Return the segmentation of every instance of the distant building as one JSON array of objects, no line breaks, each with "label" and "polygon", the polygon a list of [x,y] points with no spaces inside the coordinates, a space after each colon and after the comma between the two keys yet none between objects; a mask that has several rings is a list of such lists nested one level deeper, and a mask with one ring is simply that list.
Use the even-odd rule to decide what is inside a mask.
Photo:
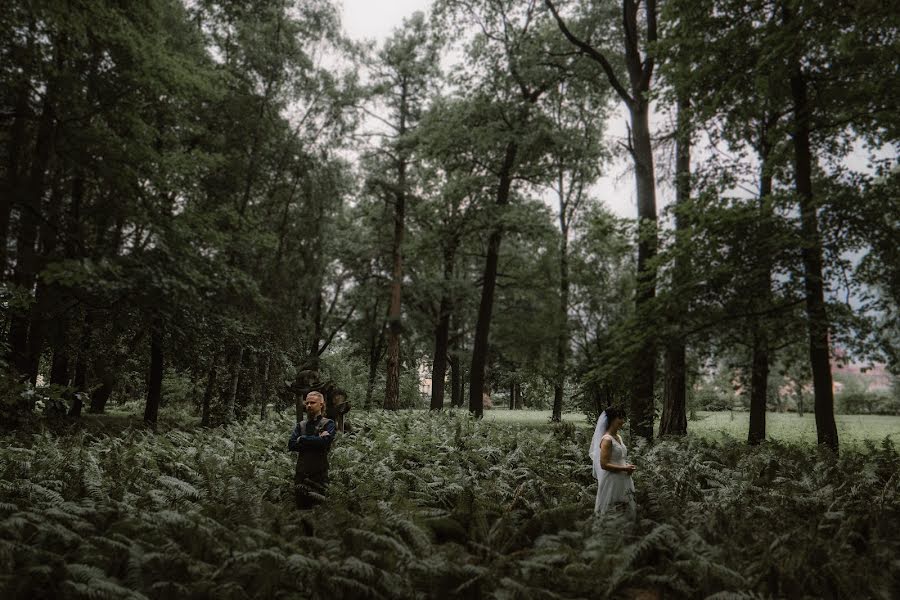
[{"label": "distant building", "polygon": [[[854,377],[863,385],[868,392],[890,392],[893,381],[892,375],[888,371],[886,365],[882,363],[870,363],[870,364],[851,362],[846,352],[840,348],[835,348],[831,362],[832,375],[845,375]],[[835,394],[841,392],[845,386],[842,382],[835,380],[833,384]]]}]

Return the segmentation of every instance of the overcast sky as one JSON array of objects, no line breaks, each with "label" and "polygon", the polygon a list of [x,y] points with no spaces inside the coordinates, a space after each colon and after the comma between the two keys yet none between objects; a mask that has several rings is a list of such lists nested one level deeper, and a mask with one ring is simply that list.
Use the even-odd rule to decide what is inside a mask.
[{"label": "overcast sky", "polygon": [[432,0],[340,0],[343,5],[343,25],[346,32],[351,36],[359,39],[366,38],[382,40],[390,34],[393,29],[401,24],[403,19],[418,10],[428,12]]}]

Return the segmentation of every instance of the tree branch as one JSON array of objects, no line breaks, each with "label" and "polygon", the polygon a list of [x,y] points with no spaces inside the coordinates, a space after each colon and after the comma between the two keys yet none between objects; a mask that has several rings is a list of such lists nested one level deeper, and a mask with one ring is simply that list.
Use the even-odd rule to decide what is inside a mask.
[{"label": "tree branch", "polygon": [[581,40],[574,35],[565,24],[551,0],[545,0],[545,4],[552,14],[564,36],[575,46],[579,48],[583,54],[585,54],[599,64],[605,73],[611,85],[622,99],[624,101],[630,105],[635,101],[617,78],[611,65],[604,55],[598,51],[585,41]]}]

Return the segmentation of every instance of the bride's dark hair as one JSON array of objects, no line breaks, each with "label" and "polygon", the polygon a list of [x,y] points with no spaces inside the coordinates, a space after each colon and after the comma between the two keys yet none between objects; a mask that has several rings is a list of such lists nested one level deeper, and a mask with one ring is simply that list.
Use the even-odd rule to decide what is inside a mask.
[{"label": "bride's dark hair", "polygon": [[627,417],[625,411],[617,407],[611,406],[605,410],[609,423],[611,423],[617,418],[622,418],[624,421]]}]

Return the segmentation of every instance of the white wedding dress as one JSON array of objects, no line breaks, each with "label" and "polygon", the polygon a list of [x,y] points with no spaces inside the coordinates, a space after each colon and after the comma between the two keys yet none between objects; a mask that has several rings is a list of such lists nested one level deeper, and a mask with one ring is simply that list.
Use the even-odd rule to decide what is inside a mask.
[{"label": "white wedding dress", "polygon": [[[594,511],[598,514],[604,514],[611,506],[622,503],[627,505],[628,511],[633,511],[635,507],[634,496],[635,488],[632,478],[628,473],[608,471],[601,468],[594,468],[597,477],[598,485]],[[611,450],[610,463],[614,465],[626,466],[627,449],[621,441],[608,434],[603,434],[600,439],[611,439]],[[598,458],[600,453],[599,444],[596,450]],[[599,467],[599,459],[596,464]]]}]

